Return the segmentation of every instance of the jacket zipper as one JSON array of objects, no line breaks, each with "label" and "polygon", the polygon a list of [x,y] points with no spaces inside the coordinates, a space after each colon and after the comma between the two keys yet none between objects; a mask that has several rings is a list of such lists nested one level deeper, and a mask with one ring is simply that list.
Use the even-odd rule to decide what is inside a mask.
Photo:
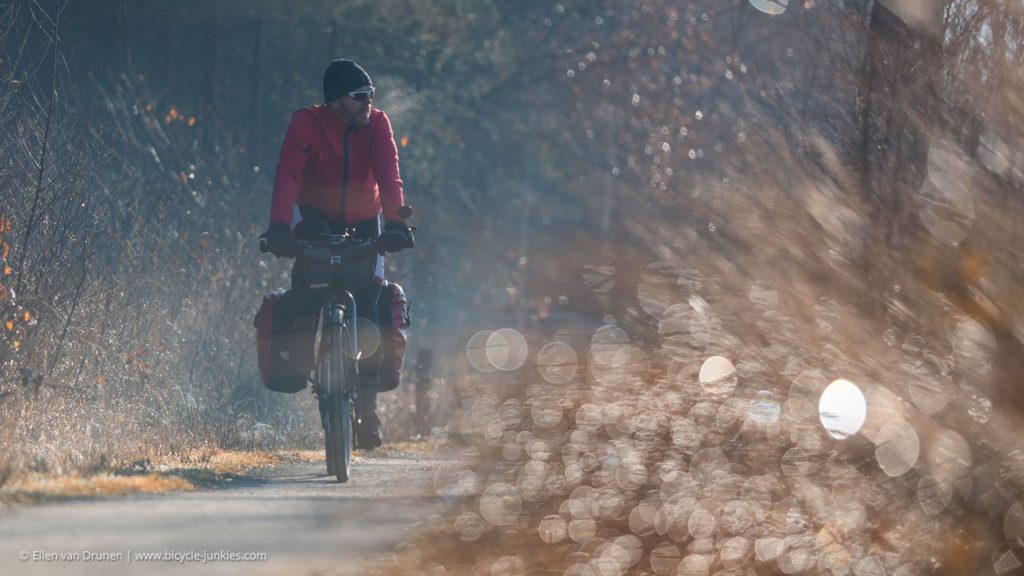
[{"label": "jacket zipper", "polygon": [[353,127],[350,123],[346,128],[343,140],[343,154],[344,156],[341,191],[340,210],[339,214],[341,230],[344,230],[346,222],[345,206],[346,202],[347,189],[349,177],[349,138]]}]

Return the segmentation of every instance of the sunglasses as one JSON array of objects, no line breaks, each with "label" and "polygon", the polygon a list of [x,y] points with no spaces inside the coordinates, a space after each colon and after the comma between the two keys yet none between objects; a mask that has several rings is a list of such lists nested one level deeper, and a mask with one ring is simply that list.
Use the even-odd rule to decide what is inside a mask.
[{"label": "sunglasses", "polygon": [[372,99],[375,93],[375,88],[372,87],[367,90],[363,90],[355,91],[347,93],[347,96],[359,102],[364,102],[368,101]]}]

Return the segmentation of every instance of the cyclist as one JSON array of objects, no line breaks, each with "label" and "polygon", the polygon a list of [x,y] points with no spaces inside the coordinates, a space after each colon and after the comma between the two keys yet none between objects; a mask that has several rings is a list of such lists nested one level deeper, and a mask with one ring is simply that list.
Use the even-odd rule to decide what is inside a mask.
[{"label": "cyclist", "polygon": [[[269,227],[263,236],[270,252],[279,257],[295,256],[292,226],[300,238],[306,230],[329,228],[332,233],[348,232],[358,239],[378,239],[384,251],[393,252],[415,245],[412,230],[399,214],[404,202],[403,184],[399,172],[398,155],[390,120],[383,111],[372,106],[375,88],[368,73],[354,61],[341,59],[330,62],[323,75],[324,104],[301,108],[295,112],[288,127],[281,147],[272,199]],[[362,384],[357,407],[356,444],[358,448],[371,449],[382,445],[381,423],[377,413],[377,392]],[[383,258],[378,254],[373,278],[362,285],[349,287],[354,296],[358,316],[378,324],[376,313],[383,277]],[[379,353],[359,361],[361,374],[373,374]],[[293,289],[299,289],[302,270],[293,270]],[[381,215],[384,220],[383,234],[380,225]]]}]

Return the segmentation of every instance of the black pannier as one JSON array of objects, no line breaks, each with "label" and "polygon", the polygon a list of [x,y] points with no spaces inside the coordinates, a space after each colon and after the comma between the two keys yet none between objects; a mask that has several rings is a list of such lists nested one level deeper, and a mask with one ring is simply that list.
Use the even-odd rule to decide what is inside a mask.
[{"label": "black pannier", "polygon": [[410,307],[403,289],[396,283],[384,281],[378,302],[377,315],[380,327],[380,348],[379,361],[374,367],[377,373],[372,376],[368,374],[366,380],[376,380],[375,387],[378,392],[390,391],[398,387],[400,383],[410,322]]},{"label": "black pannier", "polygon": [[257,332],[257,351],[261,379],[265,387],[276,392],[295,393],[305,389],[309,375],[315,366],[315,340],[319,309],[314,299],[303,298],[294,291],[282,289],[266,294],[253,322]]}]

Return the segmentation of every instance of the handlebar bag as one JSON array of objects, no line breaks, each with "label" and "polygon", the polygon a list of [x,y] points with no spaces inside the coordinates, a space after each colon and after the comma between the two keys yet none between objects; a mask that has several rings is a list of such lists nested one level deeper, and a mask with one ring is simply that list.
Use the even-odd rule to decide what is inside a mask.
[{"label": "handlebar bag", "polygon": [[309,374],[315,367],[315,340],[318,311],[309,305],[309,300],[299,297],[294,291],[281,289],[265,295],[254,320],[254,326],[257,331],[257,351],[260,374],[263,385],[271,391],[286,393],[296,393],[306,388]]}]

